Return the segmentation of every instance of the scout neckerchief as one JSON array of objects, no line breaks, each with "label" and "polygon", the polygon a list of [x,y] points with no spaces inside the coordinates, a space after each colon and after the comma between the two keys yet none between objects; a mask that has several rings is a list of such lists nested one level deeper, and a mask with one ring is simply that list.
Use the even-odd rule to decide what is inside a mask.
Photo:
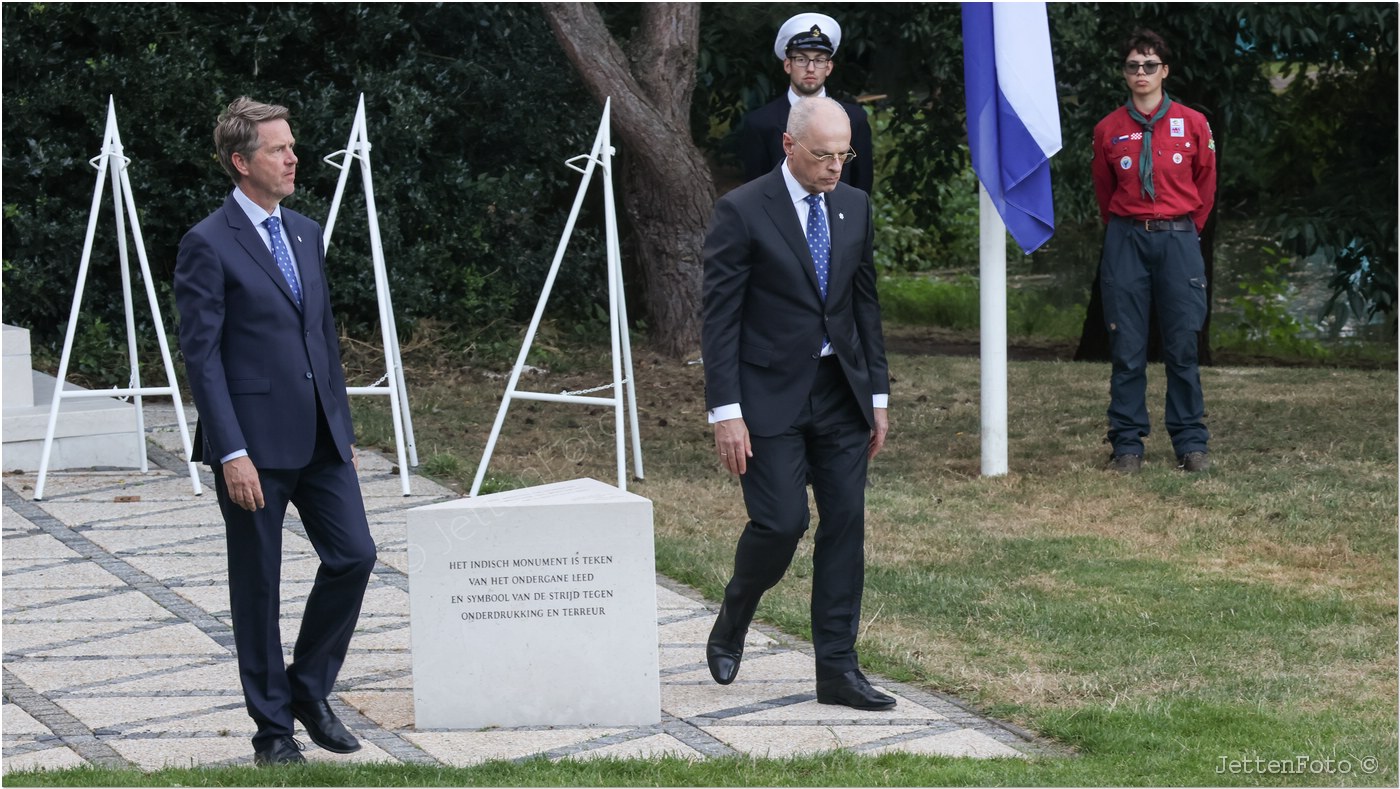
[{"label": "scout neckerchief", "polygon": [[1126,104],[1126,108],[1130,117],[1141,125],[1143,130],[1142,148],[1140,155],[1139,169],[1142,193],[1155,202],[1155,191],[1152,179],[1153,168],[1152,153],[1152,138],[1153,128],[1158,121],[1165,116],[1172,102],[1163,88],[1161,104],[1150,120],[1137,110],[1130,98]]}]

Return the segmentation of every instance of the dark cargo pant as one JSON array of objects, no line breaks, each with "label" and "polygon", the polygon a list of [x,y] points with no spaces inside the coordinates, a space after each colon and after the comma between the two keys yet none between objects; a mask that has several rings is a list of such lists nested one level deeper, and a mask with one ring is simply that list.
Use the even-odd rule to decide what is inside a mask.
[{"label": "dark cargo pant", "polygon": [[1141,222],[1114,216],[1108,224],[1100,270],[1104,315],[1110,341],[1112,369],[1108,415],[1110,439],[1114,455],[1143,453],[1142,438],[1151,433],[1146,400],[1147,345],[1150,310],[1155,307],[1162,340],[1162,355],[1167,377],[1165,422],[1177,458],[1194,451],[1206,451],[1210,434],[1204,424],[1204,403],[1197,358],[1198,336],[1206,316],[1206,278],[1196,229],[1147,230]]}]

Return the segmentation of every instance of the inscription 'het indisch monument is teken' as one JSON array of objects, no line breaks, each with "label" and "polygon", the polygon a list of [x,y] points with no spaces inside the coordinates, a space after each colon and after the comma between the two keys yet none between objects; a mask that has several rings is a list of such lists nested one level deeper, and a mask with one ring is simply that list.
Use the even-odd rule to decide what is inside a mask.
[{"label": "inscription 'het indisch monument is teken'", "polygon": [[[602,600],[614,597],[614,590],[605,588],[539,591],[477,593],[451,596],[450,604],[479,604],[569,602],[580,600]],[[495,570],[517,568],[595,566],[614,564],[614,557],[610,555],[465,560],[447,562],[448,570]],[[586,606],[582,607],[509,609],[460,612],[460,618],[464,621],[606,616],[607,611],[605,606]],[[547,584],[592,583],[597,578],[592,572],[563,572],[550,574],[526,574],[491,576],[469,576],[465,579],[469,585],[484,587],[518,586]]]}]

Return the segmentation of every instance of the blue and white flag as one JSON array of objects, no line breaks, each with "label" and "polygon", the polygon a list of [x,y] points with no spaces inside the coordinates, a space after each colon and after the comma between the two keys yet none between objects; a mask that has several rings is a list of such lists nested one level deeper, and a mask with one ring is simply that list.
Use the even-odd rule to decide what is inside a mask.
[{"label": "blue and white flag", "polygon": [[1054,217],[1049,158],[1061,149],[1062,142],[1045,3],[962,3],[967,116],[972,165],[1011,234],[1026,253],[1034,251],[1054,234]]}]

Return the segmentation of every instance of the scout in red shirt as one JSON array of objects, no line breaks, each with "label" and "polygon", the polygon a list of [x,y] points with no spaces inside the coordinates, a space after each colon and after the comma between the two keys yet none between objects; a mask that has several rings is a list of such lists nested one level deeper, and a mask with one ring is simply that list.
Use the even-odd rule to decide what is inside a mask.
[{"label": "scout in red shirt", "polygon": [[1155,308],[1161,330],[1167,385],[1165,420],[1178,466],[1193,473],[1209,468],[1208,440],[1197,356],[1197,337],[1206,317],[1206,277],[1198,237],[1213,207],[1216,183],[1214,142],[1208,123],[1199,112],[1172,101],[1165,89],[1170,52],[1164,40],[1152,31],[1139,29],[1122,44],[1123,72],[1131,98],[1094,127],[1093,183],[1107,229],[1100,270],[1105,319],[1110,340],[1112,367],[1108,421],[1113,454],[1108,467],[1126,474],[1141,469],[1144,438],[1151,432],[1145,397],[1149,312]]}]

